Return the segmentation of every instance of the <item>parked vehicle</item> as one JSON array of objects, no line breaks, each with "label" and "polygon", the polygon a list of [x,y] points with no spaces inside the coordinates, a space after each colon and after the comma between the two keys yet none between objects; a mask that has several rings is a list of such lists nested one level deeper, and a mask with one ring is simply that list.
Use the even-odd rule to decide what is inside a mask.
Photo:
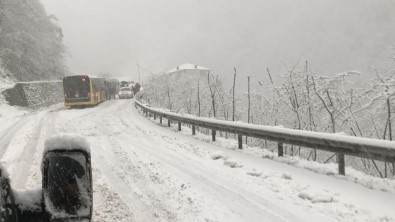
[{"label": "parked vehicle", "polygon": [[131,89],[132,88],[126,87],[122,87],[119,92],[119,99],[125,99],[123,98],[128,99],[133,98],[133,93]]}]

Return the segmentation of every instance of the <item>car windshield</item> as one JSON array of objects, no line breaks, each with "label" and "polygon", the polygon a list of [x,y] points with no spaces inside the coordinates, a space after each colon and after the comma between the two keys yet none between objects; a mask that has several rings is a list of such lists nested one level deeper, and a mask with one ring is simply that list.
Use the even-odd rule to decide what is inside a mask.
[{"label": "car windshield", "polygon": [[[24,196],[33,197],[43,214],[51,216],[51,211],[66,215],[55,219],[66,221],[88,220],[93,221],[214,221],[218,222],[295,221],[395,221],[395,39],[395,0],[108,0],[0,0],[0,159],[9,172],[12,188],[25,191]],[[92,153],[89,164],[79,166],[66,156],[45,158],[49,138],[66,134],[76,134],[86,139]],[[88,188],[83,184],[92,184],[91,196],[81,199],[76,197]],[[70,150],[73,141],[63,141],[54,148]],[[34,189],[42,190],[49,186],[47,196],[29,193]],[[93,176],[87,177],[78,173],[80,167]],[[42,173],[46,162],[49,166],[49,175]]]}]

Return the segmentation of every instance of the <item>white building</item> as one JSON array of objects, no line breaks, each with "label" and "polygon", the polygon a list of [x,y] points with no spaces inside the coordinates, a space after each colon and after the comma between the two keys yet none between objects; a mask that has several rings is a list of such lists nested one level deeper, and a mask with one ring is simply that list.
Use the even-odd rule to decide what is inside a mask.
[{"label": "white building", "polygon": [[201,66],[190,64],[187,63],[179,66],[166,72],[166,76],[167,74],[170,79],[177,81],[178,80],[194,79],[207,78],[207,74],[210,73],[210,69]]}]

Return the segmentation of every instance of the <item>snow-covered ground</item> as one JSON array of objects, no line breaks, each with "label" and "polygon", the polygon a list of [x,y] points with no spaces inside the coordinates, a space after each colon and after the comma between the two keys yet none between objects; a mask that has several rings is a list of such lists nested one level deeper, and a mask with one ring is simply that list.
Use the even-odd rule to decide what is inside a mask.
[{"label": "snow-covered ground", "polygon": [[[0,154],[1,160],[10,173],[13,186],[20,189],[26,188],[30,189],[41,186],[40,162],[46,138],[57,133],[77,133],[87,138],[91,146],[94,186],[94,221],[395,221],[395,212],[393,208],[395,197],[393,182],[383,181],[387,189],[378,189],[345,177],[328,175],[318,170],[310,170],[292,165],[291,160],[283,161],[264,152],[260,153],[253,149],[239,151],[223,144],[236,142],[230,140],[214,143],[207,143],[204,135],[189,136],[189,128],[180,133],[166,127],[166,121],[161,127],[158,120],[148,119],[139,113],[134,106],[133,100],[111,100],[92,108],[80,109],[68,109],[59,104],[49,109],[23,115],[25,111],[19,111],[0,117]],[[355,174],[354,178],[360,178]]]}]

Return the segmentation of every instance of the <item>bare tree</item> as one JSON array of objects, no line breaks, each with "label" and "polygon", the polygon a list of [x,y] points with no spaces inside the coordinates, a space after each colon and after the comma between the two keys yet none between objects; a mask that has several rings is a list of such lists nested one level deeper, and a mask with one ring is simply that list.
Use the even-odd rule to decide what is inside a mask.
[{"label": "bare tree", "polygon": [[250,112],[251,108],[250,95],[250,76],[247,76],[248,82],[248,115],[247,120],[248,118],[248,123],[250,123]]},{"label": "bare tree", "polygon": [[165,80],[166,92],[168,99],[168,104],[169,110],[172,110],[173,107],[172,106],[171,98],[170,93],[170,88],[168,78],[168,77],[165,73]]},{"label": "bare tree", "polygon": [[215,91],[210,83],[210,73],[208,73],[208,86],[209,88],[212,101],[212,109],[214,118],[216,117],[216,113],[215,100]]},{"label": "bare tree", "polygon": [[232,100],[232,109],[233,107],[232,111],[233,109],[232,116],[232,121],[235,121],[235,90],[236,74],[236,69],[234,66],[234,78],[232,91],[233,95]]},{"label": "bare tree", "polygon": [[201,109],[200,94],[200,81],[198,80],[197,94],[198,108],[198,117],[202,116],[201,115]]}]

